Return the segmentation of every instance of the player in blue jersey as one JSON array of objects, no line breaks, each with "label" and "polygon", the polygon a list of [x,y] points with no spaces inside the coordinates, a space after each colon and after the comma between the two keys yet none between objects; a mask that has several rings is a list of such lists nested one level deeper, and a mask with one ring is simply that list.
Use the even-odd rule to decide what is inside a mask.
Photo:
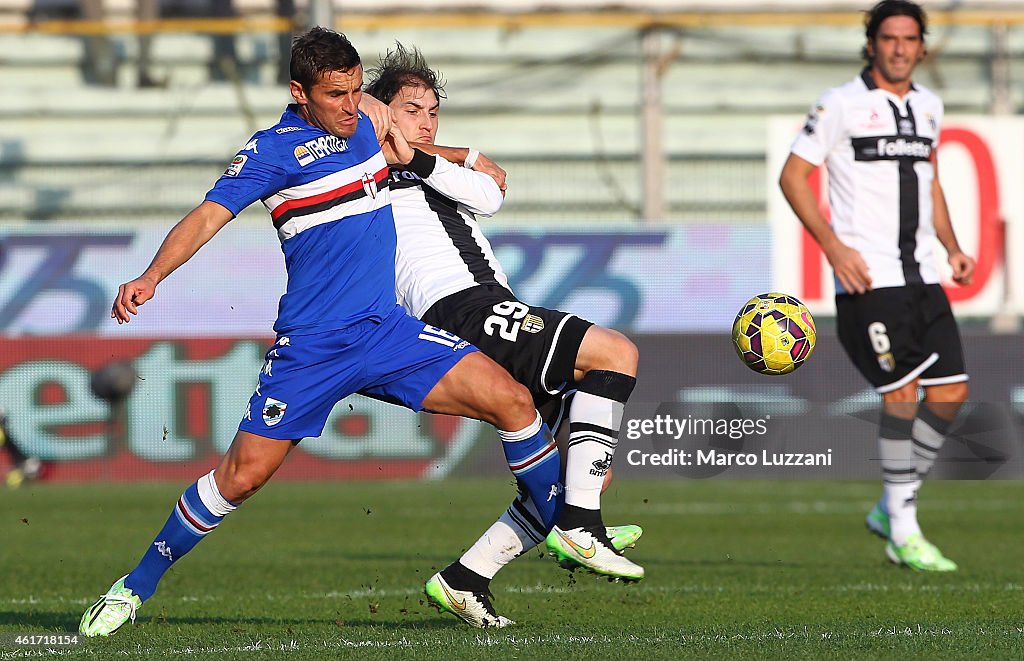
[{"label": "player in blue jersey", "polygon": [[[186,489],[135,570],[118,580],[83,616],[79,629],[86,636],[106,636],[134,617],[138,607],[152,596],[162,575],[228,515],[263,486],[303,437],[320,435],[332,407],[345,396],[358,392],[415,409],[477,418],[497,426],[509,466],[534,499],[543,518],[552,525],[558,511],[559,453],[527,390],[468,342],[407,315],[396,302],[394,272],[396,236],[389,198],[387,161],[408,164],[414,153],[386,114],[376,125],[360,110],[362,69],[358,53],[342,34],[318,27],[296,39],[292,49],[290,91],[295,103],[288,107],[277,125],[253,135],[203,201],[171,230],[143,275],[121,286],[110,314],[124,324],[155,294],[156,285],[187,261],[242,209],[260,199],[269,211],[284,251],[288,280],[274,328],[277,334],[233,442],[217,468]],[[484,626],[503,626],[510,621],[495,614],[484,594],[466,601]]]}]

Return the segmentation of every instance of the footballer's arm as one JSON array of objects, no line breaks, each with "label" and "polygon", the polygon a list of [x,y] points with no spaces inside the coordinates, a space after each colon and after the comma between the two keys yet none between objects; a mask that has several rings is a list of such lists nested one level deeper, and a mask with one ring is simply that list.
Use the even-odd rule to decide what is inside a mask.
[{"label": "footballer's arm", "polygon": [[858,251],[846,245],[839,239],[822,213],[808,179],[817,166],[791,152],[783,168],[779,182],[780,187],[788,203],[803,225],[821,247],[846,292],[861,294],[871,289],[871,280],[867,265]]},{"label": "footballer's arm", "polygon": [[451,147],[436,145],[431,143],[411,142],[410,145],[430,155],[437,155],[452,163],[465,166],[467,159],[472,159],[468,169],[488,175],[494,180],[503,195],[507,187],[507,172],[485,155],[473,149],[464,147]]},{"label": "footballer's arm", "polygon": [[[409,145],[431,155],[439,155],[447,161],[465,166],[467,159],[473,159],[468,168],[488,175],[494,180],[503,195],[506,188],[507,173],[491,159],[471,148],[439,146],[430,143],[410,142]],[[361,93],[359,108],[371,121],[379,142],[383,146],[394,124],[392,111],[390,107],[369,94]]]},{"label": "footballer's arm", "polygon": [[496,182],[488,175],[456,165],[439,155],[432,156],[418,150],[413,160],[420,170],[411,163],[409,168],[423,176],[423,182],[439,193],[463,206],[466,210],[475,215],[492,216],[501,208],[504,198]]},{"label": "footballer's arm", "polygon": [[132,281],[122,284],[112,307],[111,317],[117,319],[119,324],[129,322],[130,315],[138,315],[138,307],[154,297],[156,286],[171,273],[187,261],[234,217],[233,213],[218,203],[206,200],[190,212],[170,230],[149,266],[144,273]]},{"label": "footballer's arm", "polygon": [[975,267],[975,260],[962,251],[955,234],[951,221],[947,203],[939,179],[936,152],[932,153],[934,176],[932,183],[933,220],[936,236],[948,253],[948,262],[953,270],[953,280],[962,286],[971,284]]}]

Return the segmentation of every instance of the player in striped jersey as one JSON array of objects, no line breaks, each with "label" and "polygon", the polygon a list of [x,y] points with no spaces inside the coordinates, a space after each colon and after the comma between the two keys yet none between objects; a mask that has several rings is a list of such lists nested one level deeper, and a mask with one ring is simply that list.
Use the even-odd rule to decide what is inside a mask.
[{"label": "player in striped jersey", "polygon": [[[219,525],[222,519],[263,486],[302,438],[320,435],[334,403],[356,391],[413,409],[474,417],[497,425],[508,463],[533,498],[542,521],[553,525],[558,503],[547,496],[560,487],[558,450],[527,389],[464,339],[409,316],[395,301],[395,236],[386,159],[399,164],[409,162],[413,153],[382,105],[384,121],[376,126],[359,110],[363,70],[357,52],[343,35],[319,27],[298,38],[292,48],[290,91],[295,102],[287,108],[278,124],[253,136],[200,204],[171,230],[144,275],[120,287],[111,315],[124,324],[154,295],[157,284],[185,262],[246,206],[260,199],[267,207],[281,242],[288,278],[275,327],[277,339],[269,350],[256,387],[231,446],[217,468],[186,489],[135,570],[118,580],[82,617],[80,629],[85,636],[108,636],[134,616],[138,607],[152,595],[165,571]],[[510,623],[474,600],[462,605],[487,626],[503,626]]]},{"label": "player in striped jersey", "polygon": [[[910,79],[915,68],[925,55],[926,16],[920,5],[902,0],[884,0],[867,12],[865,56],[869,64],[854,80],[826,92],[813,108],[781,173],[780,186],[793,210],[824,251],[835,272],[839,340],[857,368],[885,400],[878,438],[884,487],[882,498],[868,515],[867,528],[887,540],[885,551],[892,562],[925,571],[953,571],[957,566],[923,537],[917,519],[917,493],[969,391],[958,330],[934,263],[933,250],[936,237],[946,250],[955,283],[970,284],[975,264],[959,247],[936,170],[943,104],[935,94]],[[832,225],[823,217],[807,177],[823,162],[828,168]],[[924,405],[918,406],[918,387],[925,389]]]},{"label": "player in striped jersey", "polygon": [[[470,340],[530,388],[538,405],[561,405],[564,392],[576,390],[568,411],[569,435],[565,474],[565,506],[556,526],[546,528],[534,513],[535,501],[523,494],[460,559],[433,577],[427,586],[428,595],[440,606],[460,616],[459,609],[446,607],[448,591],[482,593],[500,568],[543,540],[564,566],[579,567],[616,579],[641,580],[644,569],[623,556],[608,534],[601,517],[600,494],[615,452],[623,408],[634,386],[638,356],[636,347],[624,336],[564,312],[531,306],[518,300],[474,215],[490,216],[499,209],[504,195],[498,182],[472,169],[477,153],[471,150],[461,167],[439,156],[418,151],[406,167],[392,169],[391,184],[398,239],[396,278],[398,300],[413,314]],[[434,146],[443,86],[417,49],[409,50],[398,44],[371,73],[367,92],[389,104],[406,139],[426,150],[447,152]]]}]

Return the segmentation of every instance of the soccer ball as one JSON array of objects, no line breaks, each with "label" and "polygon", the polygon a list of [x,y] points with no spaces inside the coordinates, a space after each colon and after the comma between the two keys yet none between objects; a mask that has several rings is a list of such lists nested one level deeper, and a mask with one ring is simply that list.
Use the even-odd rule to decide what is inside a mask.
[{"label": "soccer ball", "polygon": [[780,375],[790,373],[802,365],[811,354],[815,345],[816,331],[812,317],[804,304],[793,296],[775,292],[770,292],[755,296],[745,303],[734,321],[732,332],[734,348],[741,359],[750,369],[766,375]]}]

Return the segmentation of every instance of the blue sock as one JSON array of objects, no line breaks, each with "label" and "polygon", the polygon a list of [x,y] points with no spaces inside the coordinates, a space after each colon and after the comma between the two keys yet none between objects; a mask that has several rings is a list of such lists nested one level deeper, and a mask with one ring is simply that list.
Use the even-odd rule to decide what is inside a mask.
[{"label": "blue sock", "polygon": [[146,552],[138,565],[125,579],[125,585],[144,602],[155,592],[158,582],[170,566],[191,550],[210,532],[218,526],[221,520],[238,506],[225,500],[217,488],[211,471],[185,490],[179,499],[171,515]]},{"label": "blue sock", "polygon": [[542,422],[539,412],[535,422],[526,428],[517,432],[506,432],[498,429],[507,462],[521,487],[527,492],[536,507],[543,527],[549,531],[554,524],[564,502],[564,496],[560,478],[561,469],[558,448],[547,425]]}]

